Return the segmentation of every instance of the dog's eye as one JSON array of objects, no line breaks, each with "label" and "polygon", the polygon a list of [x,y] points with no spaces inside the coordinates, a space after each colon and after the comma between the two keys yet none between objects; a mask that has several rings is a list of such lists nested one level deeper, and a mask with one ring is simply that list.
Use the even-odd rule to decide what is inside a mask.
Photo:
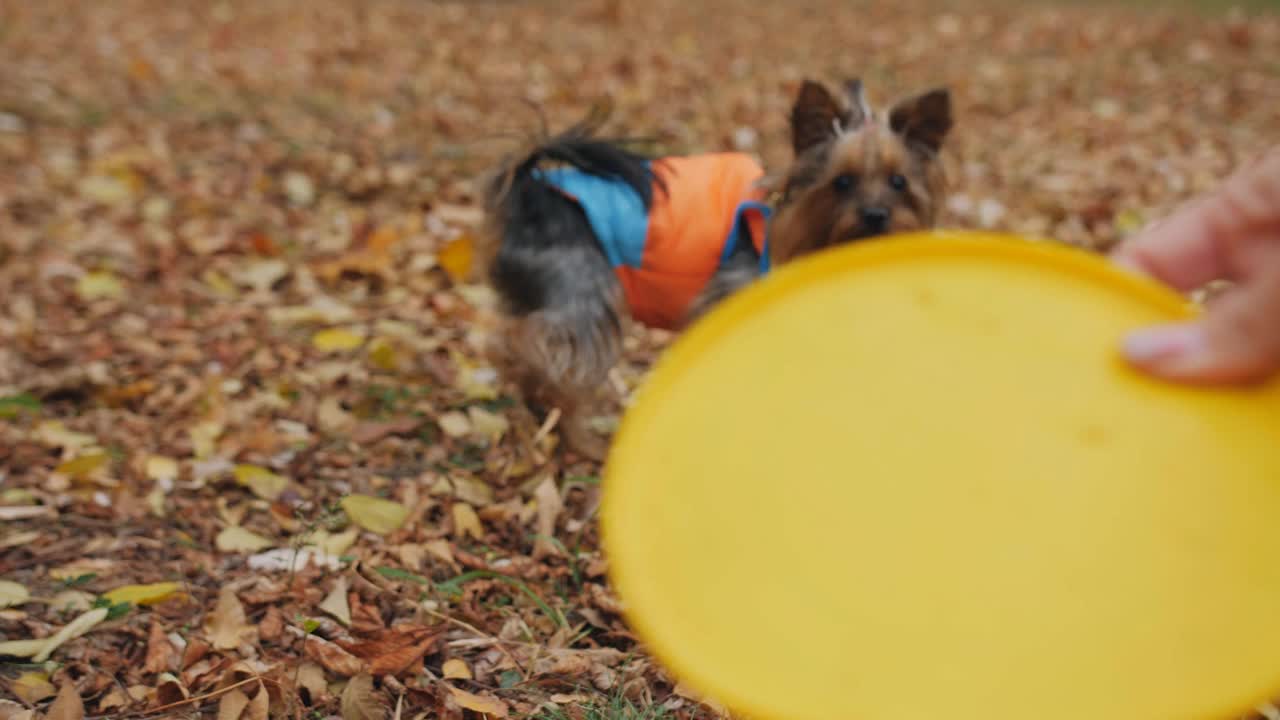
[{"label": "dog's eye", "polygon": [[890,187],[897,191],[904,191],[907,189],[908,181],[902,174],[891,174],[888,180]]},{"label": "dog's eye", "polygon": [[857,179],[853,174],[846,173],[836,176],[832,182],[832,187],[839,192],[848,192],[856,185]]}]

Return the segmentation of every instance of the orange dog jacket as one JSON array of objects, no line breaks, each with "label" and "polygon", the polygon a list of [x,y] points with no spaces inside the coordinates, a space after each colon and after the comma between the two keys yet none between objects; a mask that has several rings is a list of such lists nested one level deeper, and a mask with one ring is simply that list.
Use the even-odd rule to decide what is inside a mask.
[{"label": "orange dog jacket", "polygon": [[[681,323],[690,304],[742,241],[747,236],[761,259],[761,273],[769,271],[769,260],[765,228],[769,212],[757,183],[764,171],[750,156],[739,153],[714,153],[701,155],[664,158],[649,164],[655,178],[651,204],[647,211],[641,198],[621,180],[593,175],[574,168],[555,168],[540,175],[581,206],[620,282],[633,318],[652,327],[674,329]],[[665,186],[665,194],[656,184],[660,178]]]}]

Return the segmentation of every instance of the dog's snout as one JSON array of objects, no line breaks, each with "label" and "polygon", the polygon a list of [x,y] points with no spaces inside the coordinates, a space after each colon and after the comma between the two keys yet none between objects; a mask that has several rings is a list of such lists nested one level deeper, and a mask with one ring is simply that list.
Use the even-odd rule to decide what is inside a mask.
[{"label": "dog's snout", "polygon": [[873,231],[882,231],[887,228],[890,217],[890,210],[882,206],[870,206],[862,209],[861,214],[862,222],[867,229]]}]

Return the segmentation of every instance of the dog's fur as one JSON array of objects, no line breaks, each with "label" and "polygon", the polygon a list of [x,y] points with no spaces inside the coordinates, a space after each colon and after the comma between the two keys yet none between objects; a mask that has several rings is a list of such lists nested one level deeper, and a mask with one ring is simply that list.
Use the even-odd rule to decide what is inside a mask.
[{"label": "dog's fur", "polygon": [[[580,453],[599,459],[605,445],[581,423],[597,389],[603,386],[619,355],[627,314],[622,289],[581,207],[534,174],[545,161],[568,164],[590,173],[623,180],[650,207],[653,192],[666,192],[644,164],[650,157],[629,149],[629,142],[594,137],[595,122],[588,120],[537,146],[532,151],[500,168],[486,190],[486,208],[490,226],[482,258],[488,279],[503,302],[503,320],[490,353],[507,378],[515,381],[528,401],[562,410],[566,442]],[[884,114],[872,111],[859,80],[850,80],[836,96],[820,83],[804,81],[792,108],[790,121],[794,158],[774,201],[768,229],[770,261],[776,265],[840,243],[935,226],[946,188],[938,153],[953,123],[948,90],[939,88],[895,103]],[[758,277],[759,259],[751,242],[742,242],[688,311],[689,322]]]}]

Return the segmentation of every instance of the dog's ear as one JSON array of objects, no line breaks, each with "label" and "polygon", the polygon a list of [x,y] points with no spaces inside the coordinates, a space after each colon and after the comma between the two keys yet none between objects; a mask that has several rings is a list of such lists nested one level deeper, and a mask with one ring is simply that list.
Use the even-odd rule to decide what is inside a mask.
[{"label": "dog's ear", "polygon": [[888,116],[890,128],[903,137],[908,146],[920,146],[934,153],[938,152],[953,123],[950,94],[947,88],[938,88],[897,102],[889,111]]},{"label": "dog's ear", "polygon": [[815,146],[832,139],[849,120],[849,112],[822,84],[809,80],[804,80],[791,111],[791,125],[793,150],[797,156]]}]

